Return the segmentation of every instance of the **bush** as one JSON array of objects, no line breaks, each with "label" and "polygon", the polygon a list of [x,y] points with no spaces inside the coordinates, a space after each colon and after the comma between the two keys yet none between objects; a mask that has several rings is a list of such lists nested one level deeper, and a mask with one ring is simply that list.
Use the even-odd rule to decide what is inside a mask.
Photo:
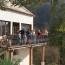
[{"label": "bush", "polygon": [[3,58],[5,59],[0,59],[0,65],[18,65],[20,61],[19,59],[17,60],[13,59],[12,61],[8,58],[9,59]]}]

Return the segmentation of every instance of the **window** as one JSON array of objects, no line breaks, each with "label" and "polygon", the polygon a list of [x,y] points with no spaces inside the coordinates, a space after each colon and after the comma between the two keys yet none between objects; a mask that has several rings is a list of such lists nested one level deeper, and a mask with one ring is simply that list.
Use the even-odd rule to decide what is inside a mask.
[{"label": "window", "polygon": [[5,35],[8,33],[10,33],[10,22],[4,21],[0,21],[0,36]]},{"label": "window", "polygon": [[21,24],[21,28],[23,28],[24,27],[26,31],[29,29],[31,30],[31,25],[29,24]]},{"label": "window", "polygon": [[6,34],[9,34],[10,32],[10,22],[6,22]]},{"label": "window", "polygon": [[5,22],[2,21],[1,24],[2,22],[2,35],[5,35],[5,29],[6,28],[5,24],[6,26]]},{"label": "window", "polygon": [[13,22],[13,34],[17,33],[17,32],[19,29],[19,23],[17,23]]}]

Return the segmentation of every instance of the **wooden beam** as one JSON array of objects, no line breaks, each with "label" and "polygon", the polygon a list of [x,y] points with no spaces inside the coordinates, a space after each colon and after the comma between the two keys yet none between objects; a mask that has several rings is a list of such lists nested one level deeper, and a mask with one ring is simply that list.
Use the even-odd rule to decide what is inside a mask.
[{"label": "wooden beam", "polygon": [[46,43],[40,43],[38,44],[34,44],[22,45],[12,45],[9,47],[7,48],[10,49],[20,49],[25,48],[36,47],[44,45],[45,47]]},{"label": "wooden beam", "polygon": [[13,56],[13,50],[9,50],[9,57],[11,60],[12,62]]},{"label": "wooden beam", "polygon": [[10,33],[12,36],[13,33],[13,29],[12,31],[13,27],[13,22],[10,22]]},{"label": "wooden beam", "polygon": [[33,50],[32,46],[30,47],[29,48],[29,65],[32,65],[33,57]]},{"label": "wooden beam", "polygon": [[42,57],[41,64],[41,65],[45,65],[44,59],[45,57],[45,45],[43,45],[41,46],[42,50],[42,55],[41,59]]}]

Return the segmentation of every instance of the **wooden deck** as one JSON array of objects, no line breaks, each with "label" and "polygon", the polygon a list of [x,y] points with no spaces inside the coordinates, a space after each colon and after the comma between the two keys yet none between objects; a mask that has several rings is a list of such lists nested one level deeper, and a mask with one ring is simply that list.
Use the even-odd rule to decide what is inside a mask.
[{"label": "wooden deck", "polygon": [[33,44],[21,45],[13,45],[7,48],[10,49],[14,49],[12,50],[16,49],[19,49],[32,47],[36,47],[44,45],[48,44],[47,43],[48,42],[42,43]]},{"label": "wooden deck", "polygon": [[[12,45],[8,47],[9,50],[13,49],[11,50],[18,49],[27,48],[32,47],[36,47],[40,46],[45,45],[48,43],[46,42],[42,43],[38,43],[34,44],[29,44],[17,45]],[[7,46],[3,45],[1,46],[0,47],[3,48],[7,48]]]},{"label": "wooden deck", "polygon": [[[19,38],[17,37],[19,36],[10,36],[6,38],[2,41],[1,39],[0,42],[1,45],[0,46],[2,48],[14,49],[12,50],[17,49],[26,48],[31,47],[35,47],[39,46],[46,45],[48,41],[48,38],[47,40],[43,38],[40,39],[38,43],[38,40],[35,41],[35,43],[30,42],[25,44],[25,43],[20,42]],[[31,41],[32,41],[32,40],[31,39]]]}]

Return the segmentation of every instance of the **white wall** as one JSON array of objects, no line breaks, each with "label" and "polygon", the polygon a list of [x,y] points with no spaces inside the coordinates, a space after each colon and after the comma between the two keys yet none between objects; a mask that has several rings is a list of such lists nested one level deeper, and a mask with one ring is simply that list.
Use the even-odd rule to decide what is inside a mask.
[{"label": "white wall", "polygon": [[18,22],[22,23],[31,24],[32,26],[33,29],[33,16],[31,16],[25,15],[21,13],[10,11],[4,11],[0,10],[0,20],[8,21],[13,22]]},{"label": "white wall", "polygon": [[23,48],[19,50],[19,55],[15,55],[14,58],[19,59],[21,59],[20,65],[29,65],[29,48]]}]

